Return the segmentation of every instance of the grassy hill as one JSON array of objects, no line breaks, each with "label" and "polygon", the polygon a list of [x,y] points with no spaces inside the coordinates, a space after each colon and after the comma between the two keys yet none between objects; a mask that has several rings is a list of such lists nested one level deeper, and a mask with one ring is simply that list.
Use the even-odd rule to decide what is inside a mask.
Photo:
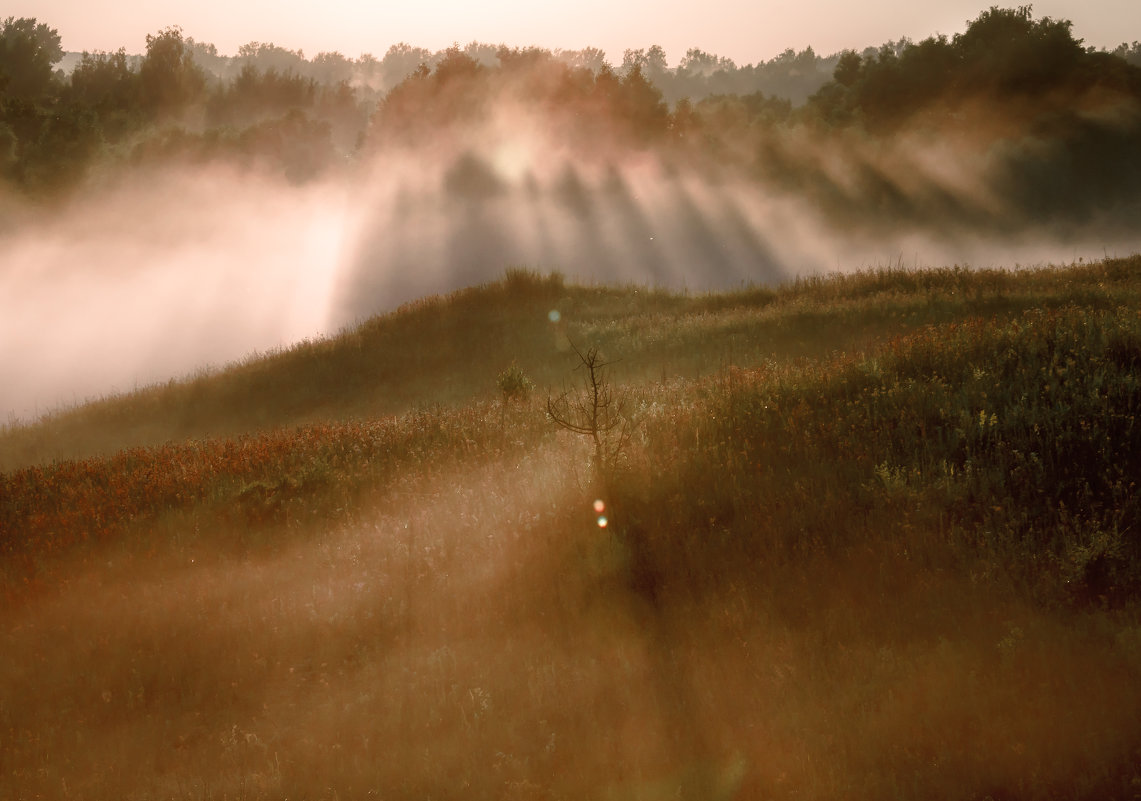
[{"label": "grassy hill", "polygon": [[[631,287],[582,287],[518,270],[496,283],[418,302],[338,335],[189,379],[80,407],[0,433],[0,796],[15,798],[1004,798],[1128,798],[1141,786],[1141,512],[1135,480],[1141,473],[1141,257],[1026,271],[888,271],[812,279],[773,289],[689,296]],[[590,439],[551,423],[546,401],[567,391],[579,402],[587,373],[572,343],[599,350],[628,441],[609,440],[614,458],[597,464]],[[498,381],[514,365],[537,386],[530,396],[504,398]]]}]

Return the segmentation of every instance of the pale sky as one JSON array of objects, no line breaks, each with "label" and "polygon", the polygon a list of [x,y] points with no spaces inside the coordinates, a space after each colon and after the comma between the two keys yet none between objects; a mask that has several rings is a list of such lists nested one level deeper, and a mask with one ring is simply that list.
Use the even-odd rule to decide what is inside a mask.
[{"label": "pale sky", "polygon": [[[455,0],[409,0],[401,4],[387,2],[240,0],[8,0],[2,16],[34,17],[59,31],[65,51],[128,49],[131,54],[145,51],[145,35],[176,24],[197,41],[215,44],[222,55],[233,55],[240,45],[253,41],[269,42],[313,56],[334,49],[353,59],[365,51],[381,57],[391,44],[402,41],[434,51],[474,40],[494,44],[571,49],[593,46],[605,50],[612,65],[621,63],[623,50],[662,44],[672,67],[691,46],[732,59],[741,65],[769,59],[790,47],[799,51],[810,44],[820,55],[877,45],[906,36],[918,40],[937,33],[953,35],[994,0],[865,0],[859,3],[834,0],[697,0],[685,4],[668,0],[602,0],[552,1],[488,0],[478,3]],[[1141,39],[1141,0],[1051,0],[1033,3],[1034,15],[1072,20],[1076,36],[1099,48]]]}]

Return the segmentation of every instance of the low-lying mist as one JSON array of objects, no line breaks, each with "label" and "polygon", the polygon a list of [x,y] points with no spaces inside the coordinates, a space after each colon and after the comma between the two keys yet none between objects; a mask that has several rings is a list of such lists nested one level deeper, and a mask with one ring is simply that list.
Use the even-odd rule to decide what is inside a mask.
[{"label": "low-lying mist", "polygon": [[[0,101],[0,799],[285,798],[644,799],[1133,798],[1141,784],[1141,427],[1141,257],[1112,259],[1141,249],[1141,69],[1083,48],[1061,23],[1031,21],[1028,8],[985,12],[966,35],[837,57],[834,78],[802,104],[754,93],[671,102],[638,66],[577,68],[540,51],[507,51],[478,62],[455,47],[378,96],[266,68],[207,83],[178,28],[148,39],[147,59],[135,70],[124,53],[81,60],[70,83],[49,73],[39,99]],[[153,390],[53,417],[54,410],[149,384]],[[698,296],[705,291],[781,284],[787,288]]]},{"label": "low-lying mist", "polygon": [[[645,284],[679,290],[712,291],[748,284],[772,285],[814,274],[889,266],[913,268],[955,264],[991,267],[1074,262],[1132,253],[1140,240],[1118,227],[1095,222],[1059,227],[1011,224],[1000,201],[985,196],[980,175],[961,164],[932,165],[930,174],[919,171],[918,159],[898,164],[897,191],[942,196],[963,213],[943,219],[901,219],[869,211],[866,220],[845,207],[863,203],[858,185],[841,203],[827,206],[808,195],[734,170],[708,168],[656,159],[643,154],[608,159],[540,158],[522,142],[483,152],[472,149],[434,160],[379,159],[354,214],[332,319],[341,325],[431,292],[442,292],[494,278],[510,265],[560,271],[575,280]],[[843,181],[822,171],[833,190]],[[958,173],[942,184],[938,169]],[[837,163],[855,154],[832,154]]]},{"label": "low-lying mist", "polygon": [[288,188],[214,168],[204,172],[177,171],[136,177],[106,189],[82,194],[50,215],[28,213],[19,226],[0,234],[0,292],[4,306],[0,321],[0,359],[6,375],[0,387],[0,408],[10,417],[28,419],[57,407],[181,376],[188,372],[242,358],[255,351],[280,347],[327,330],[329,302],[343,235],[343,191],[326,185]]},{"label": "low-lying mist", "polygon": [[[679,98],[660,54],[630,52],[620,69],[531,49],[453,47],[435,56],[403,50],[404,79],[379,91],[291,71],[305,60],[270,45],[249,50],[273,61],[210,79],[194,59],[207,52],[174,27],[148,38],[148,52],[136,68],[122,53],[87,55],[68,77],[43,69],[40,81],[7,87],[0,101],[0,418],[25,421],[70,404],[200,370],[338,330],[408,301],[496,278],[510,267],[563,272],[570,280],[633,283],[694,291],[783,282],[822,272],[957,264],[987,267],[1073,262],[1134,253],[1141,243],[1135,222],[1141,210],[1141,69],[1118,54],[1085,49],[1066,21],[1034,18],[1029,7],[985,10],[962,34],[839,54],[831,79],[795,107],[789,98],[742,88]],[[36,27],[8,19],[4,29],[18,38]]]},{"label": "low-lying mist", "polygon": [[218,167],[148,171],[78,193],[60,210],[28,212],[0,235],[1,358],[6,378],[0,386],[0,408],[9,421],[33,419],[53,409],[192,373],[337,330],[426,294],[442,293],[493,279],[512,266],[561,271],[574,281],[634,283],[702,292],[753,283],[770,285],[812,274],[880,266],[919,267],[952,263],[991,266],[1086,260],[1135,251],[1136,239],[1103,236],[1096,227],[1059,238],[1047,231],[1019,230],[1007,234],[900,224],[895,231],[833,225],[813,203],[739,175],[667,164],[643,154],[582,162],[562,153],[549,159],[520,140],[514,145],[447,153],[381,153],[357,174],[342,173],[299,185],[261,174]]}]

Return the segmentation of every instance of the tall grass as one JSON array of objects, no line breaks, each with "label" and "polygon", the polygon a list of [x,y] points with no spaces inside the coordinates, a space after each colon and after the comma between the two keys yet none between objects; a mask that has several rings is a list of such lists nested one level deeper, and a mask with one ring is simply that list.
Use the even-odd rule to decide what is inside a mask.
[{"label": "tall grass", "polygon": [[[1136,423],[1141,409],[1141,316],[1133,307],[1100,312],[1072,306],[1061,309],[1028,311],[1012,319],[972,318],[895,338],[871,353],[792,367],[735,370],[701,387],[707,395],[649,419],[642,453],[613,484],[643,516],[640,527],[664,528],[681,521],[751,551],[750,557],[802,549],[834,551],[867,541],[869,519],[898,539],[902,527],[994,561],[1028,582],[1044,581],[1054,591],[1101,604],[1134,597],[1141,585],[1137,531],[1141,524],[1136,481],[1141,472],[1141,434]],[[671,540],[663,547],[675,554],[678,542]]]},{"label": "tall grass", "polygon": [[[157,393],[148,431],[177,433],[184,398],[266,398],[263,412],[234,408],[234,433],[140,446],[138,425],[106,434],[110,453],[52,460],[33,448],[0,476],[0,559],[5,591],[0,617],[0,797],[17,799],[674,798],[1132,798],[1141,782],[1141,632],[1137,498],[1141,259],[1031,272],[887,272],[812,281],[770,291],[691,297],[603,287],[577,288],[517,270],[497,285],[423,302],[337,338]],[[592,472],[589,442],[547,421],[543,394],[504,403],[495,378],[510,366],[542,387],[573,384],[573,354],[557,348],[556,332],[603,349],[635,435],[600,477]],[[384,381],[356,376],[358,400],[293,407],[288,388],[318,368],[318,350],[340,365],[375,361],[401,380],[433,382],[397,359],[433,359],[459,377],[448,402],[367,416]],[[5,447],[39,442],[137,407],[145,393],[6,433]],[[399,344],[471,335],[448,353],[398,354]],[[598,526],[595,500],[606,504],[607,527]],[[551,306],[565,327],[552,332]]]},{"label": "tall grass", "polygon": [[61,459],[110,454],[125,447],[226,436],[334,421],[361,421],[435,404],[457,405],[498,396],[495,376],[514,362],[542,388],[558,388],[576,362],[565,340],[594,344],[623,361],[616,380],[636,382],[713,374],[731,365],[748,367],[774,360],[817,359],[838,351],[855,354],[923,326],[956,320],[966,315],[1010,317],[1029,309],[1068,305],[1105,309],[1141,303],[1136,279],[1138,257],[1093,265],[1014,271],[951,268],[923,271],[885,270],[804,280],[773,289],[749,288],[724,294],[687,295],[636,287],[578,287],[565,284],[559,275],[543,276],[518,268],[497,282],[411,303],[389,315],[364,321],[335,337],[305,342],[243,363],[54,413],[37,422],[0,429],[0,470]]}]

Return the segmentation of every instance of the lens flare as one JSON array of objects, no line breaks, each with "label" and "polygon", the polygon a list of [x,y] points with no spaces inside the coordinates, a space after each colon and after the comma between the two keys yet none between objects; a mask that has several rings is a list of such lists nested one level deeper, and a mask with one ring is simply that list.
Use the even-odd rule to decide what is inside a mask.
[{"label": "lens flare", "polygon": [[594,511],[599,514],[605,511],[605,504],[603,500],[597,498],[593,504]]}]

